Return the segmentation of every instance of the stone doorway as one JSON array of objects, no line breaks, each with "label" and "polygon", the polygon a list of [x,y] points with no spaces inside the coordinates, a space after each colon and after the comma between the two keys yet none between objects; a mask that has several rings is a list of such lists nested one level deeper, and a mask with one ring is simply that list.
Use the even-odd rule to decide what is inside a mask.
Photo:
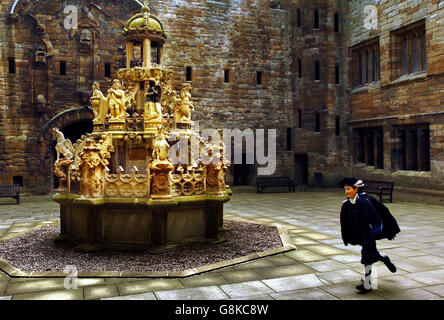
[{"label": "stone doorway", "polygon": [[295,163],[295,184],[298,185],[308,185],[308,155],[306,154],[296,154],[294,155]]},{"label": "stone doorway", "polygon": [[255,166],[254,164],[247,164],[246,162],[246,158],[247,158],[245,153],[243,153],[242,156],[242,163],[240,164],[233,164],[233,185],[236,186],[244,186],[253,185],[253,180],[256,173]]}]

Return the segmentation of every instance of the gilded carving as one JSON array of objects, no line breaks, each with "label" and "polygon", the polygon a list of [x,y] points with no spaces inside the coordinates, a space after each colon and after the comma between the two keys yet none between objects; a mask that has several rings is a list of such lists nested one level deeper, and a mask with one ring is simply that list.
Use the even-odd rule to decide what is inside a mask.
[{"label": "gilded carving", "polygon": [[90,102],[93,109],[94,114],[94,118],[93,122],[96,124],[103,124],[105,120],[105,117],[108,113],[108,105],[107,98],[105,97],[100,89],[100,83],[96,81],[95,80],[92,87],[93,91],[93,95],[90,99]]},{"label": "gilded carving", "polygon": [[122,120],[124,117],[126,112],[125,105],[125,92],[122,90],[121,85],[119,80],[115,79],[112,86],[108,92],[108,101],[111,118],[110,119],[111,121],[116,120]]}]

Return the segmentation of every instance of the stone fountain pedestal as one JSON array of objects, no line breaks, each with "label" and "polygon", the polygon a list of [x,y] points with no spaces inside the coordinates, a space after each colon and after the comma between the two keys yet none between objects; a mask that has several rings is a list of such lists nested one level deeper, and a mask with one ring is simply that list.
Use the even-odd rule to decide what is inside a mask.
[{"label": "stone fountain pedestal", "polygon": [[54,197],[54,201],[60,204],[61,232],[59,239],[69,240],[88,247],[92,250],[104,249],[147,250],[153,253],[159,253],[169,250],[179,243],[198,241],[219,242],[219,231],[223,225],[222,216],[223,204],[230,200],[230,194],[193,196],[166,200],[144,199],[122,199],[118,198],[92,199],[83,199],[79,196],[62,194],[58,194]]}]

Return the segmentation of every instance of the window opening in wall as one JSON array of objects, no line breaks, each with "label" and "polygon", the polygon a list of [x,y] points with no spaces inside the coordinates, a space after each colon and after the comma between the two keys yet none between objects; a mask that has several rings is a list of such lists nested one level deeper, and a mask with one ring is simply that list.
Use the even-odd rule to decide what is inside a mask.
[{"label": "window opening in wall", "polygon": [[9,57],[8,60],[9,73],[11,74],[15,74],[16,72],[16,65],[15,58],[11,57]]},{"label": "window opening in wall", "polygon": [[340,14],[336,13],[334,15],[334,32],[337,33],[339,32],[339,15]]},{"label": "window opening in wall", "polygon": [[186,81],[192,81],[192,68],[191,66],[187,66],[186,69]]},{"label": "window opening in wall", "polygon": [[301,10],[299,7],[297,10],[297,27],[300,28],[301,26]]},{"label": "window opening in wall", "polygon": [[66,61],[60,61],[60,75],[66,75]]},{"label": "window opening in wall", "polygon": [[392,47],[395,48],[391,51],[392,57],[392,78],[394,79],[404,75],[426,71],[427,67],[426,38],[425,23],[424,20],[417,23],[413,24],[392,32],[391,37]]},{"label": "window opening in wall", "polygon": [[299,128],[302,128],[303,127],[302,116],[302,109],[298,109],[298,116]]},{"label": "window opening in wall", "polygon": [[298,59],[298,77],[301,78],[302,78],[302,60],[300,59]]},{"label": "window opening in wall", "polygon": [[257,83],[258,85],[262,85],[262,73],[263,72],[259,71],[257,73]]},{"label": "window opening in wall", "polygon": [[340,124],[340,118],[338,115],[335,119],[335,134],[336,136],[340,136],[340,129],[341,131]]},{"label": "window opening in wall", "polygon": [[430,132],[428,124],[422,124],[418,125],[401,126],[395,129],[397,137],[399,154],[398,163],[398,168],[402,170],[419,171],[430,171]]},{"label": "window opening in wall", "polygon": [[335,84],[340,84],[340,67],[341,66],[337,65],[335,67]]},{"label": "window opening in wall", "polygon": [[314,11],[314,29],[319,29],[319,11],[320,10],[316,9]]},{"label": "window opening in wall", "polygon": [[353,129],[353,145],[354,159],[356,163],[364,163],[369,166],[373,166],[377,169],[383,169],[383,127],[370,127],[368,128],[357,128]]},{"label": "window opening in wall", "polygon": [[319,132],[321,131],[320,128],[320,114],[321,113],[317,112],[315,114],[315,132]]},{"label": "window opening in wall", "polygon": [[291,151],[292,149],[292,128],[287,128],[287,151]]},{"label": "window opening in wall", "polygon": [[379,38],[359,44],[351,48],[352,61],[351,70],[351,80],[353,86],[358,86],[363,85],[380,80],[380,68],[379,45]]},{"label": "window opening in wall", "polygon": [[315,80],[320,80],[320,63],[319,61],[315,61]]},{"label": "window opening in wall", "polygon": [[229,69],[225,69],[224,72],[224,81],[225,83],[229,83],[230,81],[230,71]]},{"label": "window opening in wall", "polygon": [[111,78],[111,64],[109,63],[105,63],[105,78]]}]

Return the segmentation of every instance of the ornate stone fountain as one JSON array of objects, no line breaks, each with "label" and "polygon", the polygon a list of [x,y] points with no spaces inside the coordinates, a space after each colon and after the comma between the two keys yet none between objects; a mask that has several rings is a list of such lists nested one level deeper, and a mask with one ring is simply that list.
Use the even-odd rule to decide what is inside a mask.
[{"label": "ornate stone fountain", "polygon": [[[182,85],[174,83],[172,71],[161,64],[162,48],[166,38],[162,24],[151,12],[146,4],[140,13],[128,20],[123,31],[126,44],[126,68],[118,70],[118,79],[114,80],[106,95],[102,93],[99,82],[93,83],[93,95],[90,100],[94,112],[93,133],[83,136],[73,146],[58,129],[54,128],[58,156],[55,165],[55,174],[59,177],[60,187],[54,199],[60,206],[61,229],[59,239],[73,241],[79,244],[79,248],[95,250],[103,248],[140,249],[161,252],[179,243],[187,241],[221,241],[218,234],[223,225],[223,203],[229,201],[231,192],[225,182],[228,162],[224,156],[224,145],[204,141],[192,129],[191,113],[194,109],[191,97],[191,87],[188,82]],[[187,142],[197,137],[199,149],[208,151],[210,162],[192,158],[190,147],[184,157],[192,160],[187,163],[172,163],[169,151],[178,141],[168,141],[173,132]]]}]

